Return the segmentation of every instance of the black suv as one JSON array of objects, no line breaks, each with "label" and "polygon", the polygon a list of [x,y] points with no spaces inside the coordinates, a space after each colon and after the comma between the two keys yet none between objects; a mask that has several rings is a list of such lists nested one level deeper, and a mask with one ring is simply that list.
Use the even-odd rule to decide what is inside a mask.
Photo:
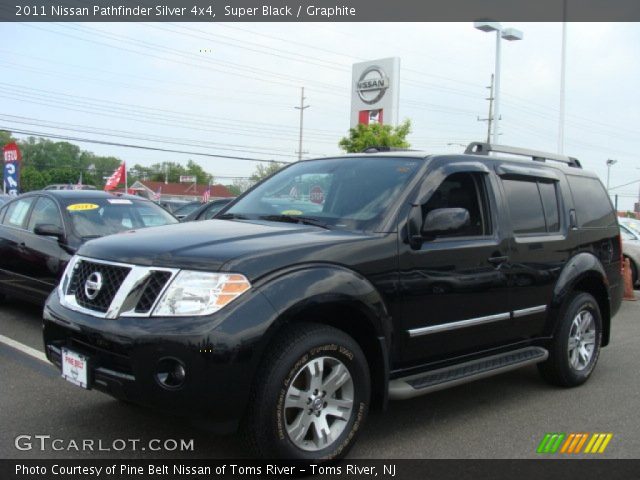
[{"label": "black suv", "polygon": [[573,387],[587,381],[610,337],[611,319],[619,309],[622,295],[620,234],[612,205],[600,181],[572,158],[514,148],[474,143],[461,155],[435,155],[395,151],[367,153],[299,162],[282,169],[224,208],[217,219],[135,231],[89,242],[72,259],[57,290],[49,297],[44,312],[44,340],[47,356],[72,383],[166,411],[215,419],[225,428],[242,427],[258,456],[276,458],[325,459],[343,456],[353,444],[371,407],[384,408],[389,399],[405,399],[535,363],[545,379],[558,386]]}]

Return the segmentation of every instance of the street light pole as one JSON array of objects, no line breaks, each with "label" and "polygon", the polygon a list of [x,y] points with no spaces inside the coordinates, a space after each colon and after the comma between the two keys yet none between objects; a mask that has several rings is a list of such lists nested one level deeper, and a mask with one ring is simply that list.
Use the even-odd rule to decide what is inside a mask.
[{"label": "street light pole", "polygon": [[493,137],[493,144],[499,144],[499,133],[500,111],[500,94],[501,50],[501,30],[496,30],[496,43],[495,66],[494,95],[494,106]]},{"label": "street light pole", "polygon": [[500,125],[500,99],[501,55],[501,40],[515,41],[523,39],[523,33],[517,29],[511,28],[503,28],[499,22],[487,21],[476,21],[473,26],[479,30],[486,32],[496,32],[496,38],[495,66],[494,97],[493,143],[499,143]]}]

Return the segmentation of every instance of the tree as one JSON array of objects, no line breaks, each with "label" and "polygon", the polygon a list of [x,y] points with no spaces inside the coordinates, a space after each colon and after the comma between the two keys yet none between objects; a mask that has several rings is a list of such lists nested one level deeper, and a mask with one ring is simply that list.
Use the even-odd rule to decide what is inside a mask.
[{"label": "tree", "polygon": [[382,146],[386,147],[409,148],[410,146],[406,139],[407,135],[411,132],[411,124],[410,120],[406,120],[398,126],[375,124],[366,125],[362,124],[358,124],[355,128],[351,128],[347,137],[343,137],[339,142],[339,147],[347,153],[358,153],[370,147]]},{"label": "tree", "polygon": [[273,174],[278,171],[285,166],[285,164],[276,162],[273,162],[265,164],[263,163],[257,164],[256,168],[250,178],[251,181],[257,182]]},{"label": "tree", "polygon": [[0,148],[9,143],[15,142],[16,140],[17,139],[13,138],[10,132],[2,130],[0,130]]}]

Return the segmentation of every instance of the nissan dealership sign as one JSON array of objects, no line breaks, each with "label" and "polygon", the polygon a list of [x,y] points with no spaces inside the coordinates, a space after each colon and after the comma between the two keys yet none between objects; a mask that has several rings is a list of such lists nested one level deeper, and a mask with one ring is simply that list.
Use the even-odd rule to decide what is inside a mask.
[{"label": "nissan dealership sign", "polygon": [[373,123],[396,124],[398,120],[399,80],[400,61],[398,57],[388,58],[353,64],[351,114],[351,128],[360,123],[368,124]]}]

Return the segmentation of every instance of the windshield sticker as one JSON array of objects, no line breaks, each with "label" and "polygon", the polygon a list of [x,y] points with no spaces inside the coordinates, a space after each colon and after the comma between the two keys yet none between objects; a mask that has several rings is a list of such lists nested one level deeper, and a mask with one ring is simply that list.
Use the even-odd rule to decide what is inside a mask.
[{"label": "windshield sticker", "polygon": [[132,201],[127,199],[109,199],[107,200],[110,204],[131,205],[132,203]]},{"label": "windshield sticker", "polygon": [[79,211],[94,210],[99,208],[99,205],[90,203],[80,203],[78,204],[74,204],[67,206],[67,210],[70,211]]},{"label": "windshield sticker", "polygon": [[280,213],[283,215],[302,215],[303,213],[303,212],[299,210],[292,209],[290,210],[285,210]]}]

